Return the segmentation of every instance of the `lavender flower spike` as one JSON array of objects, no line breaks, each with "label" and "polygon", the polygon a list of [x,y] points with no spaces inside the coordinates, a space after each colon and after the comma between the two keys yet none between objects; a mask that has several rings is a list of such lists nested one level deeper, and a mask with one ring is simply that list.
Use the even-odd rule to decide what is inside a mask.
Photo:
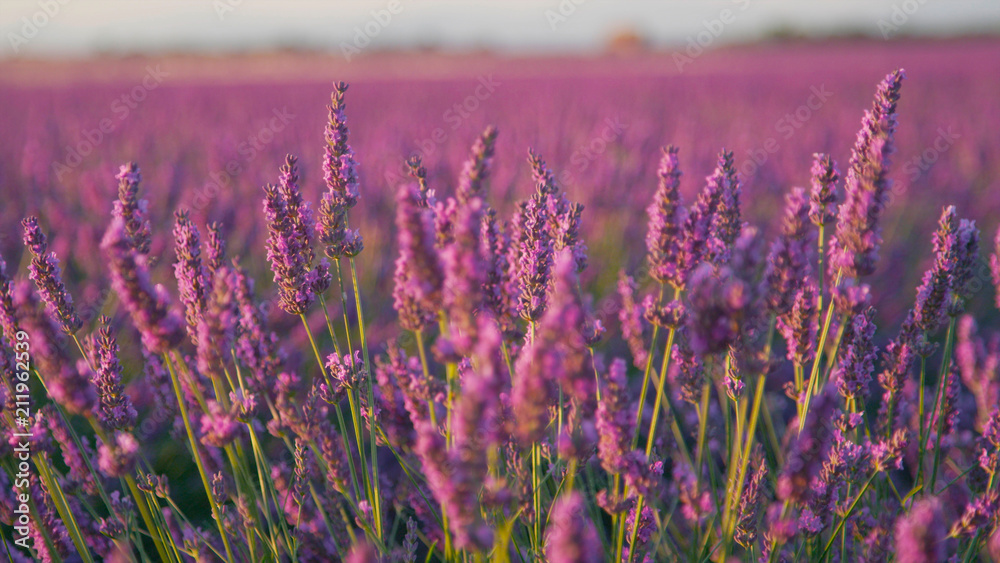
[{"label": "lavender flower spike", "polygon": [[345,107],[345,95],[349,85],[343,82],[336,82],[332,95],[328,122],[324,133],[326,144],[323,165],[325,182],[328,188],[322,197],[320,206],[319,241],[326,246],[325,252],[328,257],[355,256],[363,249],[363,243],[358,230],[349,230],[347,215],[349,209],[355,206],[359,198],[359,183],[357,173],[358,166],[352,149],[348,142],[349,130],[346,122]]},{"label": "lavender flower spike", "polygon": [[118,359],[119,347],[109,325],[110,318],[102,317],[97,342],[96,357],[96,374],[95,383],[97,387],[100,403],[98,412],[102,425],[109,430],[131,430],[135,425],[137,414],[128,395],[125,394],[122,380],[123,370],[122,366]]},{"label": "lavender flower spike", "polygon": [[678,162],[678,148],[672,145],[663,148],[663,155],[658,173],[659,179],[659,186],[654,196],[654,200],[646,210],[649,217],[649,229],[646,238],[646,243],[651,271],[651,276],[660,283],[669,283],[675,287],[683,287],[684,273],[681,269],[680,258],[682,235],[681,226],[686,216],[686,212],[681,203],[679,188],[681,174]]},{"label": "lavender flower spike", "polygon": [[894,151],[893,137],[897,126],[896,109],[901,83],[905,75],[901,69],[888,75],[878,86],[872,109],[866,112],[862,120],[862,126],[853,149],[845,184],[845,200],[839,208],[836,233],[830,242],[831,255],[830,272],[833,277],[840,273],[849,279],[873,273],[881,240],[879,222],[885,206],[885,196],[891,188],[891,181],[888,177],[891,156]]},{"label": "lavender flower spike", "polygon": [[414,186],[403,185],[397,192],[397,224],[400,250],[395,266],[393,299],[395,308],[400,318],[400,324],[404,329],[418,331],[432,323],[436,312],[441,304],[444,276],[440,258],[434,246],[434,232],[430,210],[419,205],[420,195]]},{"label": "lavender flower spike", "polygon": [[610,474],[621,474],[626,468],[634,426],[634,417],[630,415],[626,374],[626,363],[621,359],[616,357],[608,371],[607,380],[602,391],[596,414],[596,428],[599,436],[598,453],[603,468]]},{"label": "lavender flower spike", "polygon": [[489,177],[490,166],[494,153],[494,147],[498,132],[497,128],[491,125],[487,127],[473,145],[470,157],[464,165],[456,192],[457,202],[464,204],[474,197],[481,197],[485,180]]},{"label": "lavender flower spike", "polygon": [[150,223],[147,217],[147,201],[143,199],[138,199],[138,191],[141,177],[137,163],[130,162],[121,166],[119,173],[114,177],[119,180],[118,193],[118,198],[113,204],[113,216],[121,219],[124,223],[127,236],[133,249],[142,254],[148,254],[151,246],[151,232]]},{"label": "lavender flower spike", "polygon": [[823,226],[833,221],[836,217],[836,185],[840,178],[835,162],[829,154],[816,153],[811,171],[812,177],[812,187],[810,196],[809,215],[810,221],[817,226]]},{"label": "lavender flower spike", "polygon": [[545,309],[545,299],[551,277],[554,251],[554,242],[548,227],[550,218],[548,202],[556,189],[551,173],[546,167],[544,162],[534,152],[528,152],[537,191],[520,209],[520,230],[516,242],[518,259],[511,264],[517,268],[519,289],[519,310],[522,318],[533,322],[540,318]]},{"label": "lavender flower spike", "polygon": [[173,230],[176,260],[174,264],[174,271],[178,287],[179,299],[184,305],[188,332],[193,342],[197,345],[197,328],[203,318],[207,304],[208,296],[211,290],[211,281],[208,277],[208,271],[203,263],[201,255],[201,243],[199,230],[190,219],[187,210],[179,210],[174,213],[175,223]]},{"label": "lavender flower spike", "polygon": [[812,231],[809,227],[810,202],[803,189],[794,187],[785,197],[785,211],[781,233],[771,246],[768,258],[767,270],[765,275],[768,288],[768,305],[772,312],[780,316],[786,314],[793,305],[794,297],[801,288],[811,268],[811,258],[810,253],[813,243]]},{"label": "lavender flower spike", "polygon": [[153,353],[162,353],[178,345],[183,338],[183,322],[170,308],[170,300],[162,286],[153,286],[150,280],[146,258],[133,251],[121,219],[113,219],[100,245],[109,258],[112,285],[132,317],[133,322],[141,333],[144,345]]},{"label": "lavender flower spike", "polygon": [[298,180],[295,157],[288,155],[282,168],[278,186],[268,185],[264,187],[265,196],[263,203],[268,232],[267,247],[267,256],[274,274],[274,281],[278,284],[280,304],[288,314],[298,315],[304,313],[316,298],[315,288],[318,272],[311,268],[315,257],[312,247],[312,234],[315,228],[310,207],[303,200],[297,184]]},{"label": "lavender flower spike", "polygon": [[862,405],[867,397],[877,355],[877,347],[872,343],[876,327],[873,321],[874,309],[869,308],[854,317],[849,326],[850,330],[845,331],[844,341],[842,345],[844,352],[842,358],[838,364],[835,378],[841,395],[847,399],[856,401],[861,400],[857,404]]},{"label": "lavender flower spike", "polygon": [[552,509],[545,545],[545,553],[550,563],[598,563],[603,560],[604,551],[593,525],[588,518],[586,506],[582,496],[576,492],[569,492],[556,501]]},{"label": "lavender flower spike", "polygon": [[49,252],[46,237],[40,228],[36,217],[28,217],[21,222],[24,229],[24,243],[34,256],[30,265],[30,277],[35,283],[40,295],[47,306],[49,313],[56,319],[67,334],[74,334],[82,327],[83,321],[77,316],[72,299],[61,278],[61,270],[59,266],[59,261],[54,252]]},{"label": "lavender flower spike", "polygon": [[697,266],[708,257],[710,248],[717,248],[721,244],[713,240],[718,235],[713,226],[716,222],[714,218],[720,208],[722,195],[726,188],[726,152],[720,153],[718,165],[712,175],[708,177],[707,184],[689,210],[684,220],[683,227],[683,241],[678,258],[681,272],[686,284],[686,280]]}]

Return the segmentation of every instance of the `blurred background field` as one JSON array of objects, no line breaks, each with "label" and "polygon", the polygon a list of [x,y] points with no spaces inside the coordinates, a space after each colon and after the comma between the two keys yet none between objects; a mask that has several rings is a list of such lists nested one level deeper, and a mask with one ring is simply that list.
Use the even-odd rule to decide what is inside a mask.
[{"label": "blurred background field", "polygon": [[876,292],[876,305],[884,317],[900,319],[930,258],[930,233],[942,206],[949,202],[992,233],[1000,202],[997,189],[1000,178],[1000,39],[777,41],[715,49],[691,58],[685,50],[627,49],[587,55],[524,56],[438,52],[375,53],[347,62],[341,55],[290,51],[228,56],[171,55],[0,61],[0,99],[4,100],[0,162],[4,201],[0,214],[0,251],[9,262],[26,261],[17,228],[20,217],[37,213],[46,224],[78,299],[95,310],[103,308],[106,284],[96,248],[108,220],[118,165],[137,160],[154,227],[154,255],[162,256],[157,273],[168,280],[172,251],[169,234],[173,210],[190,207],[198,222],[220,221],[228,232],[231,249],[267,288],[270,278],[263,250],[261,185],[273,181],[286,152],[300,156],[304,190],[317,205],[321,190],[322,131],[332,80],[351,81],[348,111],[354,147],[361,163],[362,201],[353,215],[367,242],[361,268],[378,340],[391,337],[391,270],[395,255],[391,194],[405,177],[404,158],[421,155],[438,194],[451,194],[471,143],[488,123],[501,129],[488,197],[504,213],[532,191],[526,158],[528,146],[540,151],[572,198],[586,204],[583,223],[592,261],[583,280],[596,295],[609,296],[620,267],[634,273],[642,264],[645,209],[653,193],[660,146],[673,142],[681,148],[682,192],[690,203],[723,147],[734,150],[743,185],[747,219],[774,229],[785,191],[807,184],[812,152],[831,152],[845,171],[851,145],[877,80],[897,66],[907,69],[893,176],[895,195],[886,215],[883,254],[872,286],[899,288],[892,292]]}]

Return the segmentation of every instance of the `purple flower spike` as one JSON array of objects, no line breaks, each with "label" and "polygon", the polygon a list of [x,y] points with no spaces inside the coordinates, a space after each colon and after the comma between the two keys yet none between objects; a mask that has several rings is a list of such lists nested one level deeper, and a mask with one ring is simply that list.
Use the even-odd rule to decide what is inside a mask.
[{"label": "purple flower spike", "polygon": [[758,534],[759,517],[763,503],[763,488],[768,469],[760,447],[758,445],[751,457],[751,467],[755,469],[747,473],[742,495],[737,510],[738,517],[734,540],[747,549],[755,542]]},{"label": "purple flower spike", "polygon": [[211,290],[211,281],[201,256],[201,243],[199,230],[190,219],[187,210],[180,210],[175,213],[174,237],[176,261],[174,265],[174,271],[177,282],[180,301],[184,304],[188,332],[193,342],[197,344],[198,325],[203,321],[208,295]]},{"label": "purple flower spike", "polygon": [[552,509],[545,544],[545,553],[550,563],[598,563],[603,561],[604,551],[593,525],[587,516],[586,505],[582,496],[576,492],[570,492],[557,499]]},{"label": "purple flower spike", "polygon": [[149,254],[152,240],[150,223],[148,219],[147,200],[137,198],[141,176],[137,163],[131,162],[121,166],[119,173],[114,177],[119,180],[118,193],[118,198],[113,204],[112,216],[122,220],[125,225],[125,230],[131,245],[139,254]]},{"label": "purple flower spike", "polygon": [[618,474],[623,472],[627,466],[626,458],[630,452],[631,440],[634,429],[634,417],[630,414],[625,361],[617,357],[611,364],[596,412],[596,427],[599,435],[598,452],[602,467],[610,474]]},{"label": "purple flower spike", "polygon": [[549,229],[550,217],[550,201],[557,190],[553,176],[544,163],[535,153],[529,150],[529,158],[536,187],[536,192],[528,201],[521,203],[515,223],[517,227],[515,242],[516,246],[516,258],[510,261],[512,267],[516,269],[519,294],[519,311],[522,317],[530,322],[539,320],[546,309],[546,296],[550,280],[555,246],[555,242]]},{"label": "purple flower spike", "polygon": [[17,313],[13,300],[13,283],[7,272],[7,264],[0,255],[0,333],[4,336],[11,342],[16,342],[16,334],[18,330]]},{"label": "purple flower spike", "polygon": [[39,227],[36,217],[28,217],[21,222],[24,228],[24,245],[33,253],[33,258],[29,267],[30,271],[30,278],[34,281],[42,300],[46,303],[48,311],[60,324],[64,332],[68,334],[74,334],[82,327],[83,322],[77,315],[73,304],[73,300],[62,281],[59,261],[54,252],[49,252],[46,237]]},{"label": "purple flower spike", "polygon": [[433,323],[441,304],[444,276],[440,258],[434,246],[434,232],[430,210],[419,205],[419,194],[414,186],[405,185],[400,187],[397,196],[396,224],[398,229],[399,253],[395,266],[393,299],[402,327],[407,330],[418,331]]},{"label": "purple flower spike", "polygon": [[893,139],[897,125],[896,110],[901,83],[906,74],[901,69],[888,75],[878,86],[872,109],[866,112],[852,154],[845,182],[845,200],[839,207],[836,234],[830,241],[830,275],[835,276],[840,272],[845,279],[873,274],[881,240],[881,228],[879,224],[885,205],[885,197],[891,188],[891,181],[888,177],[891,156],[895,149]]},{"label": "purple flower spike", "polygon": [[622,335],[629,347],[633,359],[633,363],[638,369],[643,369],[647,361],[648,353],[644,337],[644,329],[643,322],[644,312],[637,302],[635,297],[636,283],[632,277],[626,275],[624,271],[619,272],[618,291],[622,304],[619,314],[619,319],[621,326]]},{"label": "purple flower spike", "polygon": [[480,236],[481,246],[481,252],[487,265],[483,290],[484,305],[493,315],[501,329],[505,332],[511,332],[514,327],[513,321],[514,305],[511,293],[510,267],[507,256],[510,245],[509,237],[500,227],[495,209],[488,208],[483,219]]},{"label": "purple flower spike", "polygon": [[162,286],[153,286],[150,280],[146,258],[133,250],[125,232],[123,222],[119,219],[114,219],[111,224],[100,245],[108,257],[110,264],[112,285],[132,317],[133,322],[141,333],[144,344],[149,351],[159,354],[177,346],[183,338],[183,321],[170,308],[170,300]]},{"label": "purple flower spike", "polygon": [[119,347],[109,325],[110,319],[102,316],[102,324],[97,341],[96,360],[96,376],[95,383],[97,387],[100,403],[98,412],[101,422],[107,430],[131,430],[135,425],[137,413],[131,402],[129,396],[124,393],[124,387],[122,381],[122,373],[123,369],[118,359]]},{"label": "purple flower spike", "polygon": [[818,313],[816,309],[817,301],[817,288],[808,280],[799,290],[795,296],[791,310],[786,314],[778,318],[777,327],[787,343],[787,359],[800,367],[810,365],[815,356],[817,319]]},{"label": "purple flower spike", "polygon": [[701,262],[709,258],[711,249],[722,249],[723,243],[714,240],[718,234],[717,227],[720,223],[714,219],[721,206],[721,200],[727,188],[726,159],[727,152],[723,151],[720,155],[718,164],[714,172],[707,179],[707,184],[687,213],[683,225],[683,240],[678,259],[681,273],[686,285],[687,279]]},{"label": "purple flower spike", "polygon": [[315,256],[312,247],[312,234],[315,229],[309,204],[304,202],[299,191],[295,157],[288,155],[280,171],[279,185],[265,185],[264,210],[268,229],[267,256],[274,274],[274,281],[278,284],[280,305],[289,314],[298,315],[304,313],[316,298],[315,289],[317,274],[312,268]]},{"label": "purple flower spike", "polygon": [[652,278],[662,283],[669,283],[675,287],[682,287],[684,283],[684,272],[681,268],[680,257],[683,231],[681,229],[687,214],[682,205],[679,190],[681,172],[679,168],[677,147],[671,145],[663,148],[663,155],[658,173],[659,179],[659,186],[647,211],[649,218],[649,225],[646,243]]},{"label": "purple flower spike", "polygon": [[357,164],[353,150],[348,142],[349,130],[346,122],[345,107],[345,96],[348,85],[343,82],[334,83],[334,90],[329,108],[329,117],[325,132],[326,147],[323,165],[325,181],[328,189],[322,196],[320,207],[319,240],[325,247],[325,254],[332,259],[344,256],[356,256],[363,248],[363,242],[358,230],[348,229],[348,211],[357,204],[359,197],[359,183],[357,173]]},{"label": "purple flower spike", "polygon": [[474,197],[482,197],[484,185],[489,176],[490,166],[494,153],[494,147],[498,132],[497,128],[491,125],[486,128],[474,144],[469,159],[465,162],[456,192],[456,197],[459,204],[465,204]]},{"label": "purple flower spike", "polygon": [[849,330],[845,331],[842,346],[844,353],[838,365],[835,377],[840,393],[847,399],[852,399],[862,406],[867,396],[874,369],[874,364],[877,354],[877,347],[872,343],[876,327],[873,321],[874,309],[869,308],[857,315],[850,321]]},{"label": "purple flower spike", "polygon": [[812,229],[809,228],[809,201],[803,189],[795,187],[785,198],[786,203],[782,232],[772,245],[768,257],[767,271],[765,275],[768,287],[768,305],[772,312],[780,316],[786,314],[792,308],[794,297],[801,288],[811,269],[811,251],[813,244]]},{"label": "purple flower spike", "polygon": [[481,227],[484,215],[484,205],[481,198],[475,197],[459,208],[454,226],[453,240],[440,254],[444,272],[443,285],[443,304],[448,316],[449,324],[448,340],[458,353],[464,356],[468,354],[477,338],[477,326],[476,315],[481,308],[484,300],[483,289],[486,283],[485,275],[488,267],[481,251]]},{"label": "purple flower spike", "polygon": [[732,151],[723,150],[719,157],[719,162],[714,177],[720,186],[718,210],[712,218],[712,236],[709,240],[709,249],[714,263],[723,264],[728,261],[730,249],[740,235],[743,225],[741,217],[741,186],[734,165]]},{"label": "purple flower spike", "polygon": [[829,154],[816,153],[811,171],[812,176],[809,212],[809,219],[815,226],[821,226],[831,223],[836,217],[836,204],[837,198],[836,185],[840,178],[835,162]]}]

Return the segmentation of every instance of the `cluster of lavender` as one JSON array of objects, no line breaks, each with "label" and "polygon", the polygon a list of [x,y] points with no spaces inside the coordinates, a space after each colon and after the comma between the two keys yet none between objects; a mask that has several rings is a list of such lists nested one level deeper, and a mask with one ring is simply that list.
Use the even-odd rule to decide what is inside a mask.
[{"label": "cluster of lavender", "polygon": [[[770,243],[742,218],[742,181],[726,149],[692,204],[682,203],[680,150],[664,147],[649,216],[644,275],[619,275],[621,346],[603,344],[606,323],[579,281],[587,266],[582,204],[572,202],[538,153],[527,153],[534,189],[508,222],[489,204],[489,179],[498,131],[489,126],[475,142],[452,197],[441,197],[418,158],[407,161],[412,180],[398,186],[396,205],[398,248],[392,296],[402,334],[379,355],[370,352],[355,258],[364,250],[359,232],[349,228],[349,212],[361,199],[358,165],[348,134],[344,83],[336,83],[325,134],[324,191],[317,221],[299,183],[296,157],[287,156],[276,183],[262,188],[267,256],[281,310],[300,318],[311,349],[296,353],[271,329],[255,285],[237,259],[227,260],[223,227],[212,223],[204,240],[188,211],[176,211],[173,235],[177,301],[151,279],[148,257],[153,237],[135,163],[122,166],[111,221],[101,244],[123,315],[104,316],[94,331],[79,315],[37,218],[23,221],[34,290],[0,264],[2,413],[5,429],[15,431],[19,331],[31,334],[31,374],[48,399],[28,417],[34,477],[28,486],[14,480],[13,464],[0,473],[1,521],[10,526],[17,495],[30,494],[31,553],[11,552],[13,560],[232,561],[553,561],[755,560],[966,561],[1000,557],[1000,335],[984,336],[964,308],[974,290],[979,263],[979,230],[947,206],[931,243],[934,259],[897,334],[880,347],[869,283],[881,243],[880,219],[886,206],[902,70],[880,83],[872,109],[865,113],[844,183],[830,155],[816,154],[810,188],[789,191],[780,231]],[[151,438],[165,433],[189,455],[162,460]],[[142,367],[123,360],[118,335],[143,358]],[[1000,288],[1000,232],[990,265]],[[18,439],[0,443],[7,460]]]}]

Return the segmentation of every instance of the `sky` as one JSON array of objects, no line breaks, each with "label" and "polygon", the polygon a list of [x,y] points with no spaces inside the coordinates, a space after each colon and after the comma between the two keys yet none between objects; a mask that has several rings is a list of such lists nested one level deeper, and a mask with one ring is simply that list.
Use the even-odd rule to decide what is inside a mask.
[{"label": "sky", "polygon": [[602,50],[616,33],[631,30],[654,46],[678,46],[702,41],[717,44],[755,40],[783,30],[810,36],[857,33],[886,38],[908,35],[951,35],[1000,31],[1000,0],[417,0],[0,0],[0,57],[77,57],[105,53],[160,53],[166,51],[233,52],[292,47],[339,51],[435,47],[451,50],[487,49],[518,54],[533,53],[590,52]]}]

